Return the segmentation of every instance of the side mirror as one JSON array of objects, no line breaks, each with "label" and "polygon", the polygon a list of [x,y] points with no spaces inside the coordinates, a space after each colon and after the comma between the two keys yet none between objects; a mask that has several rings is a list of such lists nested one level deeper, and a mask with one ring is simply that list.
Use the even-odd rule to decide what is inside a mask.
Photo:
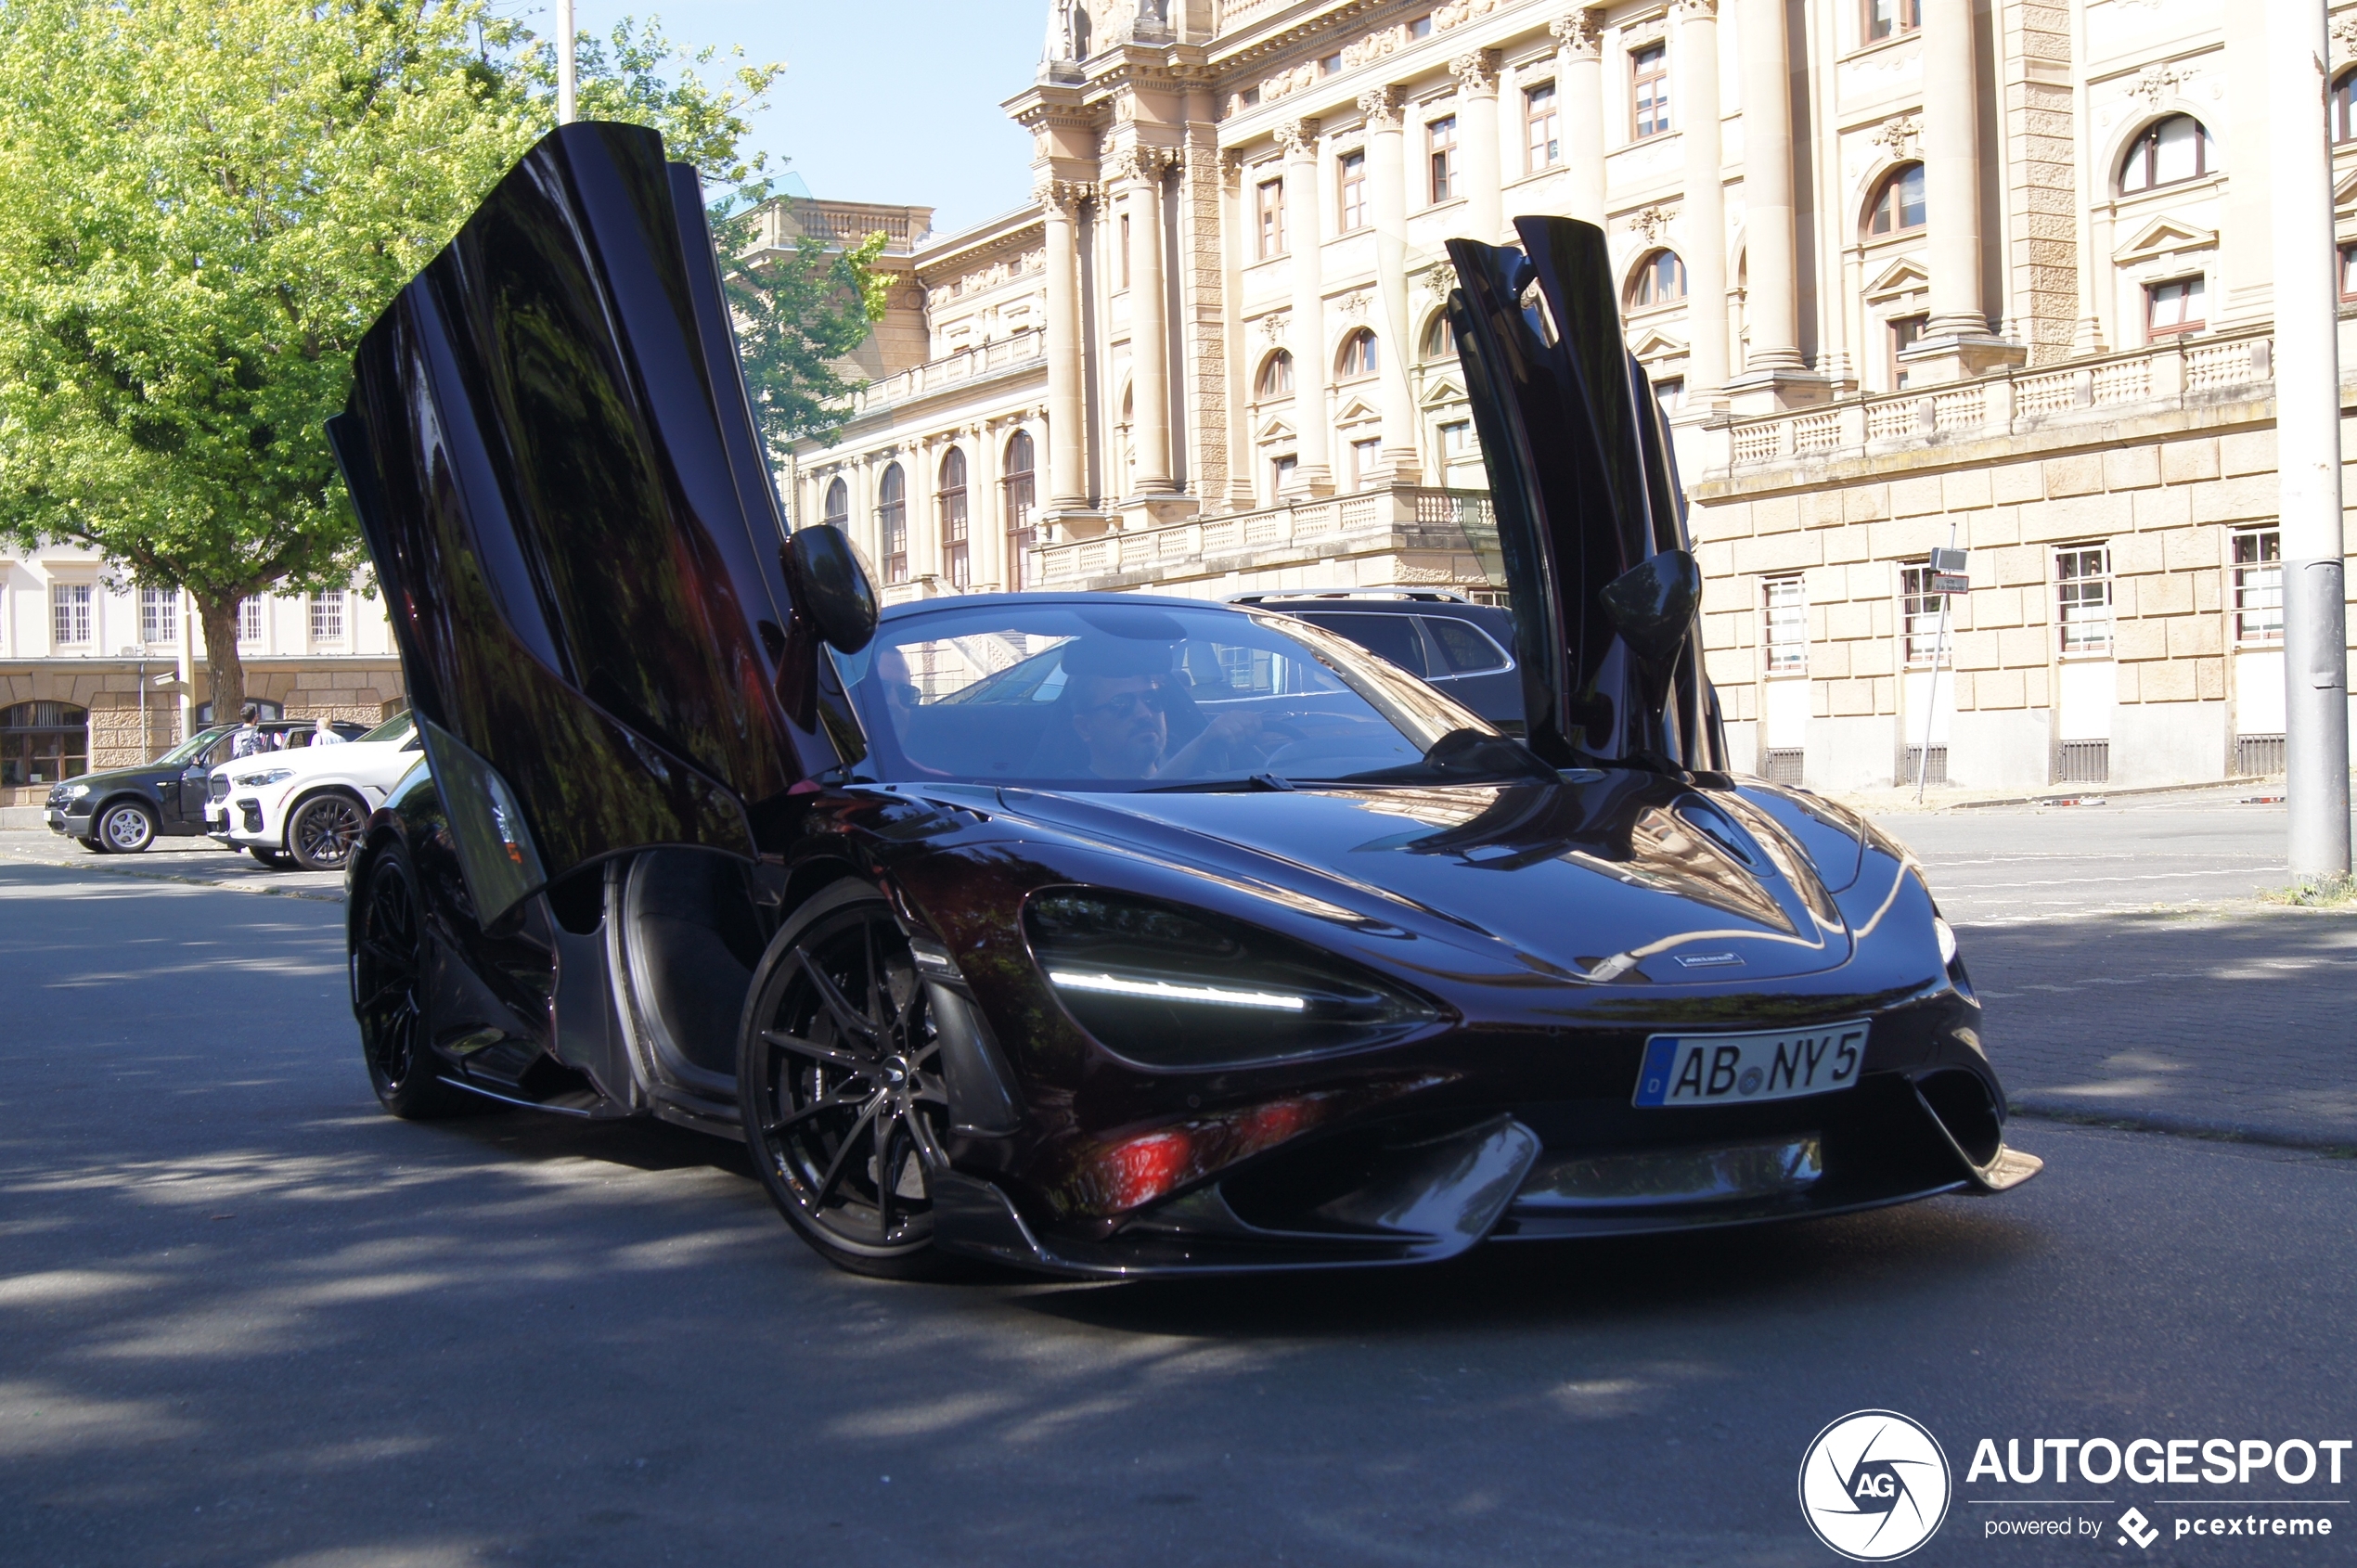
[{"label": "side mirror", "polygon": [[872,638],[878,623],[879,607],[870,577],[853,541],[838,527],[822,524],[795,531],[782,549],[783,564],[796,610],[808,617],[823,641],[844,654],[857,654]]},{"label": "side mirror", "polygon": [[1600,592],[1603,608],[1626,644],[1646,663],[1658,666],[1672,660],[1691,629],[1702,598],[1703,581],[1698,563],[1689,551],[1673,549],[1661,551],[1615,579]]}]

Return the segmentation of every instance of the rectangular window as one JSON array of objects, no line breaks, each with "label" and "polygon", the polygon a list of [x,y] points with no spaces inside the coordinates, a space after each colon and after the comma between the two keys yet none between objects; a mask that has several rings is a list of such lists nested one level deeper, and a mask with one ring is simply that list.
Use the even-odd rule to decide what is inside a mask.
[{"label": "rectangular window", "polygon": [[1771,675],[1795,675],[1807,673],[1807,611],[1803,579],[1797,575],[1766,579],[1763,642],[1767,673]]},{"label": "rectangular window", "polygon": [[2107,653],[2112,648],[2112,585],[2107,546],[2067,546],[2055,552],[2056,605],[2061,653],[2066,655]]},{"label": "rectangular window", "polygon": [[53,641],[58,647],[86,647],[93,642],[93,585],[89,584],[52,584]]},{"label": "rectangular window", "polygon": [[1433,18],[1428,14],[1410,19],[1407,25],[1409,34],[1411,39],[1422,39],[1431,35],[1433,29]]},{"label": "rectangular window", "polygon": [[1350,444],[1354,489],[1368,489],[1378,483],[1381,462],[1381,442],[1379,438],[1353,440]]},{"label": "rectangular window", "polygon": [[1297,467],[1297,456],[1287,454],[1270,458],[1270,495],[1272,500],[1281,495]]},{"label": "rectangular window", "polygon": [[1927,564],[1901,568],[1900,623],[1903,662],[1911,667],[1931,666],[1938,645],[1943,597],[1931,592],[1932,568]]},{"label": "rectangular window", "polygon": [[169,588],[141,587],[140,596],[141,641],[150,644],[176,642],[179,635],[179,610],[177,590]]},{"label": "rectangular window", "polygon": [[1127,289],[1130,283],[1130,246],[1131,225],[1129,213],[1125,212],[1120,215],[1118,226],[1118,275],[1121,288]]},{"label": "rectangular window", "polygon": [[1891,359],[1891,385],[1896,390],[1904,390],[1908,384],[1908,369],[1901,357],[1921,340],[1928,318],[1924,314],[1907,316],[1891,318],[1888,322]]},{"label": "rectangular window", "polygon": [[345,595],[341,590],[314,594],[310,605],[310,639],[313,644],[341,644],[345,636]]},{"label": "rectangular window", "polygon": [[1445,459],[1451,462],[1467,460],[1475,456],[1471,421],[1458,420],[1441,424],[1438,431]]},{"label": "rectangular window", "polygon": [[1535,174],[1560,162],[1559,118],[1555,85],[1550,83],[1527,88],[1524,95],[1526,155],[1526,172]]},{"label": "rectangular window", "polygon": [[1429,201],[1436,206],[1456,198],[1454,153],[1456,145],[1457,122],[1453,115],[1427,122],[1429,181]]},{"label": "rectangular window", "polygon": [[1682,376],[1655,379],[1652,384],[1658,407],[1665,416],[1676,414],[1682,406],[1685,387]]},{"label": "rectangular window", "polygon": [[1282,178],[1261,182],[1256,189],[1257,224],[1257,259],[1265,260],[1282,254],[1286,246],[1284,189]]},{"label": "rectangular window", "polygon": [[1321,58],[1319,64],[1320,77],[1339,74],[1343,68],[1343,58],[1339,52]]},{"label": "rectangular window", "polygon": [[2205,279],[2198,276],[2146,286],[2147,339],[2155,340],[2200,330],[2205,325]]},{"label": "rectangular window", "polygon": [[2357,300],[2357,242],[2340,245],[2338,254],[2339,296],[2344,302]]},{"label": "rectangular window", "polygon": [[1633,117],[1632,138],[1642,139],[1668,132],[1671,128],[1669,115],[1669,88],[1665,45],[1656,44],[1630,52]]},{"label": "rectangular window", "polygon": [[2280,532],[2275,527],[2237,532],[2232,538],[2232,603],[2236,644],[2246,646],[2280,645],[2283,639],[2283,576]]},{"label": "rectangular window", "polygon": [[1364,152],[1351,152],[1339,160],[1338,185],[1340,200],[1339,231],[1348,232],[1364,226],[1368,221],[1366,188],[1366,158]]},{"label": "rectangular window", "polygon": [[252,596],[242,600],[239,607],[238,637],[240,644],[259,644],[264,638],[264,606],[260,596]]},{"label": "rectangular window", "polygon": [[1921,0],[1864,0],[1863,40],[1870,43],[1917,31],[1921,25]]}]

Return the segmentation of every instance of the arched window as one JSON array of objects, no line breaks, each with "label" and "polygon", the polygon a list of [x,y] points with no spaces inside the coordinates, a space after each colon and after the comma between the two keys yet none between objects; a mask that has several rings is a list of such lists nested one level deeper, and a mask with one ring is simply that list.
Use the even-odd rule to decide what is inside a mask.
[{"label": "arched window", "polygon": [[2357,66],[2340,73],[2333,84],[2329,100],[2329,118],[2331,139],[2336,146],[2357,140]]},{"label": "arched window", "polygon": [[878,523],[885,561],[885,581],[890,584],[908,582],[908,533],[904,474],[899,463],[888,464],[879,486]]},{"label": "arched window", "polygon": [[0,787],[21,788],[52,784],[88,772],[88,713],[84,709],[56,701],[27,701],[0,709]]},{"label": "arched window", "polygon": [[939,467],[939,488],[936,496],[944,571],[953,586],[961,590],[970,585],[971,574],[968,545],[970,527],[966,458],[961,449],[953,446],[945,456]]},{"label": "arched window", "polygon": [[1376,337],[1370,328],[1360,328],[1352,330],[1345,338],[1337,360],[1337,371],[1340,378],[1346,379],[1372,376],[1377,373],[1379,358]]},{"label": "arched window", "polygon": [[2119,189],[2123,196],[2196,178],[2211,172],[2210,138],[2205,127],[2192,116],[2180,114],[2162,119],[2146,129],[2133,143],[2121,165]]},{"label": "arched window", "polygon": [[1919,161],[1900,166],[1885,176],[1871,205],[1867,227],[1870,236],[1888,236],[1921,228],[1926,221],[1924,167]]},{"label": "arched window", "polygon": [[1673,251],[1665,249],[1652,251],[1638,263],[1628,290],[1628,302],[1630,307],[1642,309],[1668,304],[1685,299],[1687,292],[1687,283],[1682,263]]},{"label": "arched window", "polygon": [[838,528],[847,528],[849,518],[848,489],[846,482],[838,476],[826,488],[821,521]]},{"label": "arched window", "polygon": [[1037,530],[1032,519],[1036,505],[1036,462],[1034,440],[1028,432],[1018,430],[1006,441],[1002,479],[1004,523],[1008,546],[1008,586],[1013,591],[1022,591],[1025,585],[1026,556],[1037,545]]},{"label": "arched window", "polygon": [[1421,345],[1421,355],[1425,361],[1454,357],[1457,352],[1455,329],[1449,315],[1444,310],[1435,315],[1423,333]]},{"label": "arched window", "polygon": [[1264,399],[1291,395],[1294,388],[1294,373],[1293,357],[1288,351],[1278,350],[1264,361],[1256,382],[1256,395]]}]

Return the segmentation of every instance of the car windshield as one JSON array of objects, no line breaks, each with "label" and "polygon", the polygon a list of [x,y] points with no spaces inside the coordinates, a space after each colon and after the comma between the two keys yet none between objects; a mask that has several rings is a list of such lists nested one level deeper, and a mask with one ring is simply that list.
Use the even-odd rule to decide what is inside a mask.
[{"label": "car windshield", "polygon": [[355,743],[394,742],[406,739],[414,728],[414,715],[409,712],[405,712],[355,738]]},{"label": "car windshield", "polygon": [[861,654],[836,659],[875,750],[861,773],[886,781],[942,780],[1098,790],[1281,788],[1308,783],[1420,783],[1546,774],[1544,764],[1475,713],[1339,636],[1290,617],[1242,610],[1127,602],[1111,597],[1095,602],[976,603],[888,620]]},{"label": "car windshield", "polygon": [[192,761],[223,737],[230,733],[233,726],[214,726],[200,731],[159,759],[155,765],[177,765]]}]

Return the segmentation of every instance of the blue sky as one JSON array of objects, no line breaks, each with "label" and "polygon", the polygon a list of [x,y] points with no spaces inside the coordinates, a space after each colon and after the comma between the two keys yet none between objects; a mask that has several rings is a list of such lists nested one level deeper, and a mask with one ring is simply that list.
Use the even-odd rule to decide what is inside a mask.
[{"label": "blue sky", "polygon": [[[1044,0],[575,0],[578,26],[604,36],[623,16],[658,16],[673,40],[687,45],[741,45],[753,61],[784,60],[789,66],[755,124],[755,145],[789,163],[817,197],[933,206],[935,233],[951,232],[1024,203],[1030,188],[1030,137],[1004,116],[998,104],[1031,82],[1045,29]],[[547,36],[554,28],[552,0],[511,0],[499,7]]]}]

